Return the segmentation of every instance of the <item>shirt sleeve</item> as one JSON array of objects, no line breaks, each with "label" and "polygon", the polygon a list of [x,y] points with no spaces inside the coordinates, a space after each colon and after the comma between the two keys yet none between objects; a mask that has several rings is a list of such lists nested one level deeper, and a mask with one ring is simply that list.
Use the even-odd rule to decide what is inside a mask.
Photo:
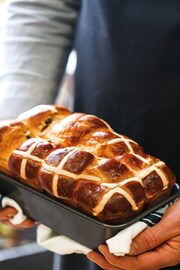
[{"label": "shirt sleeve", "polygon": [[75,29],[80,7],[80,0],[42,0],[38,1],[32,0],[10,0],[7,5],[5,21],[2,28],[1,49],[0,98],[0,120],[16,117],[19,113],[39,104],[49,104],[54,103],[61,79],[63,75],[69,54],[73,46],[73,42],[75,33]]}]

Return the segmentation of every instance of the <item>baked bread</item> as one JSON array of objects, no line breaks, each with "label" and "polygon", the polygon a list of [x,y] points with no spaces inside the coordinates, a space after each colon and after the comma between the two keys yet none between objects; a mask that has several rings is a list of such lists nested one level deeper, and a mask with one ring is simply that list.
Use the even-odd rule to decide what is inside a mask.
[{"label": "baked bread", "polygon": [[0,127],[0,161],[1,165],[0,170],[25,183],[39,190],[80,210],[105,222],[113,224],[119,224],[128,220],[135,216],[144,209],[144,207],[150,206],[169,196],[175,181],[175,175],[165,163],[157,158],[144,153],[142,148],[135,142],[126,136],[117,134],[106,122],[96,116],[79,113],[72,113],[66,109],[57,106],[49,105],[38,106],[19,116],[15,122]]},{"label": "baked bread", "polygon": [[72,113],[69,110],[55,105],[54,106],[50,105],[39,105],[23,113],[13,121],[0,121],[0,171],[5,172],[12,175],[9,170],[8,166],[8,162],[9,158],[12,153],[18,146],[29,138],[33,138],[37,136],[41,136],[41,134],[53,121],[53,125],[55,125],[68,115]]}]

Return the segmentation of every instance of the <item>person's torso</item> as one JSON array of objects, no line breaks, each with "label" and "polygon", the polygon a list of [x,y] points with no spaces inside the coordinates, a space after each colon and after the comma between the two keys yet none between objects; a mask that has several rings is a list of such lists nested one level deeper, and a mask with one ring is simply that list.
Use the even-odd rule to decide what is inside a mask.
[{"label": "person's torso", "polygon": [[165,161],[175,172],[178,177],[180,174],[178,156],[180,149],[180,129],[178,128],[180,121],[180,17],[180,1],[176,0],[156,0],[152,1],[136,0],[84,0],[82,6],[77,32],[76,47],[78,59],[76,75],[75,79],[76,83],[75,110],[97,115],[107,121],[118,133],[126,135],[137,141],[144,148],[145,152],[156,156]]}]

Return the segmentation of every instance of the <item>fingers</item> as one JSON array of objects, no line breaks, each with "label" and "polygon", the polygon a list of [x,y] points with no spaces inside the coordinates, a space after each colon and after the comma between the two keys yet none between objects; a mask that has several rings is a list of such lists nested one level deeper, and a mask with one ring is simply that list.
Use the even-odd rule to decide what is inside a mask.
[{"label": "fingers", "polygon": [[110,264],[104,257],[104,256],[101,255],[93,251],[91,253],[90,251],[87,255],[87,258],[94,262],[95,263],[103,269],[108,270],[125,270],[123,269],[122,269],[118,267],[118,268]]},{"label": "fingers", "polygon": [[0,222],[4,220],[6,220],[13,217],[16,213],[17,215],[17,210],[14,208],[10,207],[6,207],[0,210]]},{"label": "fingers", "polygon": [[[117,268],[117,269],[140,270],[139,265],[139,263],[136,257],[130,256],[122,256],[124,257],[119,256],[119,257],[114,255],[110,253],[107,246],[106,245],[102,245],[98,247],[100,251],[103,255],[109,264]],[[143,268],[141,269],[145,270],[145,268]]]},{"label": "fingers", "polygon": [[25,221],[17,225],[16,226],[16,227],[25,228],[30,228],[34,226],[35,226],[35,222],[31,219],[26,219]]},{"label": "fingers", "polygon": [[[179,259],[180,245],[177,249],[170,245],[170,243],[165,243],[160,246],[152,251],[147,252],[139,255],[137,257],[139,264],[144,270],[156,270],[167,267],[171,266],[176,265],[178,264],[180,260]],[[175,240],[171,240],[171,242],[173,241],[177,241]],[[177,242],[179,242],[180,243],[178,238]]]},{"label": "fingers", "polygon": [[[103,245],[99,246],[99,249],[101,253],[104,257],[105,261],[100,257],[102,255],[97,256],[93,255],[93,261],[97,263],[98,262],[101,267],[104,266],[104,267],[110,265],[116,269],[137,270],[157,270],[166,267],[176,265],[180,262],[179,254],[180,250],[180,236],[177,236],[168,241],[168,242],[161,245],[155,249],[139,255],[135,256],[130,256],[118,257],[110,253],[107,246]],[[107,269],[115,269],[113,268],[104,268]]]},{"label": "fingers", "polygon": [[165,241],[169,239],[169,237],[166,231],[161,227],[157,225],[155,225],[155,226],[149,229],[148,229],[137,236],[133,241],[131,245],[130,252],[131,255],[136,255],[153,249]]},{"label": "fingers", "polygon": [[10,220],[6,219],[7,220],[1,220],[0,222],[1,224],[13,227],[22,228],[33,228],[31,227],[35,226],[35,222],[31,219],[27,218],[29,219],[27,219],[23,222],[19,224],[13,225],[15,224],[12,224]]},{"label": "fingers", "polygon": [[32,220],[31,219],[27,219],[23,222],[19,224],[14,225],[14,224],[11,223],[10,220],[6,219],[7,220],[1,220],[0,222],[1,224],[13,227],[20,228],[33,228],[31,227],[35,226],[36,223]]},{"label": "fingers", "polygon": [[24,228],[30,228],[34,226],[35,224],[35,222],[33,220],[29,219],[27,219],[23,222],[19,224],[15,225],[13,225],[10,221],[10,219],[16,215],[17,214],[17,210],[15,208],[11,207],[6,207],[0,210],[0,222],[1,224],[15,227]]},{"label": "fingers", "polygon": [[94,262],[104,269],[111,270],[151,270],[157,270],[166,267],[176,265],[180,262],[179,256],[180,248],[180,200],[169,207],[169,208],[164,215],[162,220],[155,226],[143,232],[136,237],[133,241],[131,248],[131,256],[118,257],[110,253],[106,245],[101,245],[99,248],[101,254],[94,252],[90,252],[87,257]]},{"label": "fingers", "polygon": [[7,219],[8,220],[1,220],[0,223],[1,224],[12,227],[17,227],[14,225]]},{"label": "fingers", "polygon": [[133,255],[142,253],[153,249],[169,239],[170,239],[180,234],[180,225],[179,227],[180,221],[180,201],[178,201],[178,202],[174,204],[168,209],[163,218],[159,223],[152,227],[144,231],[137,236],[133,241],[131,245],[130,254]]}]

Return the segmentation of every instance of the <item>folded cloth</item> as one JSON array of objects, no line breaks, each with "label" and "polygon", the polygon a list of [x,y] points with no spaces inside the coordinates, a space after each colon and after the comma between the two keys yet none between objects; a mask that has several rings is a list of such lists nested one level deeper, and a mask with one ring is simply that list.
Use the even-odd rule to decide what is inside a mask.
[{"label": "folded cloth", "polygon": [[17,214],[13,217],[8,220],[14,225],[17,225],[21,223],[27,219],[27,218],[23,213],[22,209],[21,208],[13,199],[0,195],[0,203],[2,208],[5,208],[6,206],[10,206],[16,209],[17,210]]},{"label": "folded cloth", "polygon": [[61,255],[65,255],[74,253],[81,254],[86,254],[92,250],[88,248],[63,235],[60,235],[56,233],[51,229],[47,227],[44,225],[40,224],[37,229],[37,241],[39,245],[53,252],[57,253]]},{"label": "folded cloth", "polygon": [[[124,256],[125,254],[129,254],[131,244],[133,239],[140,233],[147,228],[156,224],[162,219],[163,215],[169,206],[173,204],[175,200],[172,201],[160,209],[154,212],[143,218],[139,221],[124,229],[111,238],[106,241],[110,252],[117,256]],[[82,245],[63,235],[59,235],[49,228],[43,225],[40,225],[37,230],[37,241],[39,245],[51,251],[62,255],[76,253],[86,254],[92,250]],[[179,185],[176,184],[177,189],[180,189]]]},{"label": "folded cloth", "polygon": [[156,224],[162,219],[163,215],[169,207],[169,206],[173,204],[177,199],[175,199],[163,207],[143,218],[139,221],[124,229],[118,233],[113,237],[107,240],[106,241],[107,246],[108,245],[110,253],[112,253],[117,256],[123,256],[127,254],[129,254],[132,241],[136,236],[144,230]]}]

